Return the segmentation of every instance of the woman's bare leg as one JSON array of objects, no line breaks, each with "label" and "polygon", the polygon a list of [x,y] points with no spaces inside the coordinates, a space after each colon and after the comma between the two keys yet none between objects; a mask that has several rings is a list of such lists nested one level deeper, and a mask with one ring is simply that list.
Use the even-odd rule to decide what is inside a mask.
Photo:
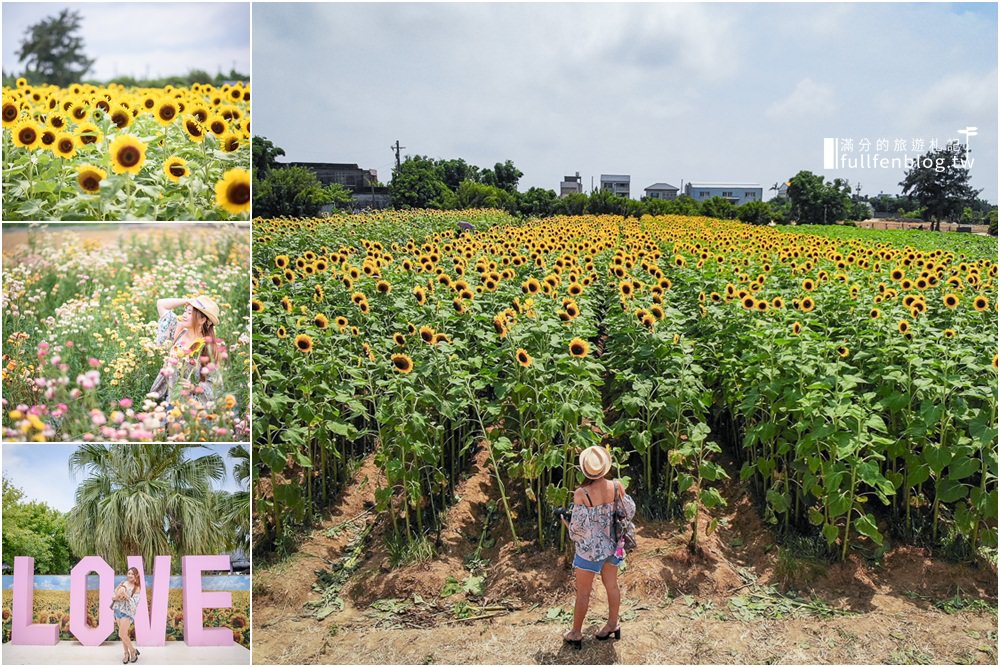
[{"label": "woman's bare leg", "polygon": [[574,640],[582,638],[582,628],[589,604],[589,600],[595,575],[596,573],[575,567],[576,597],[574,612],[573,627],[570,633],[568,633],[564,638]]},{"label": "woman's bare leg", "polygon": [[130,658],[132,653],[133,648],[129,634],[129,618],[120,618],[118,621],[118,628],[119,636],[122,642],[125,656]]},{"label": "woman's bare leg", "polygon": [[609,611],[608,622],[601,632],[602,635],[613,631],[618,628],[620,605],[620,591],[617,580],[617,574],[618,570],[617,566],[610,563],[605,563],[602,568],[601,573],[602,582],[607,592]]}]

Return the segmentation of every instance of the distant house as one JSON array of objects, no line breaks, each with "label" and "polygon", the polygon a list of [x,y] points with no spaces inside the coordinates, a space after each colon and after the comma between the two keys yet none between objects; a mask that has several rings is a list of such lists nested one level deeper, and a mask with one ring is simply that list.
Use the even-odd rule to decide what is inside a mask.
[{"label": "distant house", "polygon": [[582,180],[579,172],[576,172],[574,176],[565,176],[563,180],[560,184],[560,191],[559,196],[564,197],[570,194],[583,192]]},{"label": "distant house", "polygon": [[703,201],[716,197],[721,197],[736,205],[741,205],[748,202],[763,200],[763,188],[759,184],[732,182],[705,182],[693,181],[685,184],[685,194],[698,201]]},{"label": "distant house", "polygon": [[676,199],[680,189],[670,184],[660,182],[644,188],[645,196],[650,199],[672,200]]},{"label": "distant house", "polygon": [[600,186],[601,190],[606,190],[611,192],[616,195],[626,197],[630,197],[630,175],[601,174],[600,179]]},{"label": "distant house", "polygon": [[357,164],[341,163],[292,162],[284,164],[278,166],[293,166],[304,167],[312,170],[323,185],[338,184],[343,186],[353,193],[377,184],[378,182],[377,171],[373,169],[362,169]]}]

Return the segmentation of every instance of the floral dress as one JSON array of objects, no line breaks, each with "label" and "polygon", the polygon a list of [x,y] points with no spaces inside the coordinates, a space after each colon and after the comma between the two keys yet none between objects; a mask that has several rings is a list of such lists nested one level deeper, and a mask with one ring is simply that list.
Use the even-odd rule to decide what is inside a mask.
[{"label": "floral dress", "polygon": [[[594,506],[572,504],[572,515],[568,535],[575,542],[576,555],[588,561],[601,562],[615,554],[617,546],[611,535],[615,502],[614,501]],[[618,502],[622,505],[627,517],[631,521],[635,515],[636,507],[634,501],[627,493]],[[621,482],[616,482],[616,488]]]},{"label": "floral dress", "polygon": [[202,392],[192,394],[206,406],[212,403],[222,392],[221,373],[218,367],[210,363],[203,366],[200,353],[205,343],[202,338],[198,338],[188,347],[180,342],[178,335],[178,319],[173,311],[167,311],[158,321],[155,343],[160,347],[167,341],[174,341],[165,361],[149,392],[158,395],[159,400],[177,401],[180,391],[189,385],[201,387]]},{"label": "floral dress", "polygon": [[[131,619],[134,620],[139,599],[140,588],[137,585],[133,590],[131,596],[127,597],[123,600],[114,600],[111,606],[112,610],[119,612]],[[128,593],[127,584],[124,582],[119,585],[119,589]]]}]

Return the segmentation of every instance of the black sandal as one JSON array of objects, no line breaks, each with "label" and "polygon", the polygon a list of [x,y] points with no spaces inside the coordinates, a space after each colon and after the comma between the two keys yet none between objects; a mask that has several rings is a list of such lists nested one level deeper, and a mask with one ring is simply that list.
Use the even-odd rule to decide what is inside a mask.
[{"label": "black sandal", "polygon": [[138,659],[139,654],[140,656],[140,652],[136,649],[135,651],[135,655],[132,657],[130,661],[132,662],[136,662]]},{"label": "black sandal", "polygon": [[595,634],[595,638],[600,641],[605,641],[611,638],[612,634],[616,640],[621,640],[621,630],[620,626],[613,631],[611,631],[604,635],[599,634]]}]

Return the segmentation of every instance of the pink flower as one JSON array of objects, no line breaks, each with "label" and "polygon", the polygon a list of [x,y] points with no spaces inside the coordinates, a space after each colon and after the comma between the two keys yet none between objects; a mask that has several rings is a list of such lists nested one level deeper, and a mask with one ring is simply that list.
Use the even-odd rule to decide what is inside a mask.
[{"label": "pink flower", "polygon": [[93,357],[92,357],[88,359],[88,364],[93,368],[97,368],[101,366],[101,361]]},{"label": "pink flower", "polygon": [[132,407],[133,403],[132,399],[128,398],[124,398],[119,401],[119,405],[124,408],[128,408]]},{"label": "pink flower", "polygon": [[61,362],[61,357],[58,355],[54,355],[51,360],[51,365],[56,366]]},{"label": "pink flower", "polygon": [[106,424],[107,420],[104,414],[96,409],[91,411],[91,419],[92,423],[96,426],[102,426]]},{"label": "pink flower", "polygon": [[73,388],[70,392],[70,396],[75,399],[80,397],[83,393],[77,388]]},{"label": "pink flower", "polygon": [[67,348],[71,348],[75,345],[74,344],[72,340],[67,340],[65,344],[65,345]]},{"label": "pink flower", "polygon": [[95,438],[94,434],[90,433],[85,433],[82,437],[83,440],[89,441],[93,441]]}]

